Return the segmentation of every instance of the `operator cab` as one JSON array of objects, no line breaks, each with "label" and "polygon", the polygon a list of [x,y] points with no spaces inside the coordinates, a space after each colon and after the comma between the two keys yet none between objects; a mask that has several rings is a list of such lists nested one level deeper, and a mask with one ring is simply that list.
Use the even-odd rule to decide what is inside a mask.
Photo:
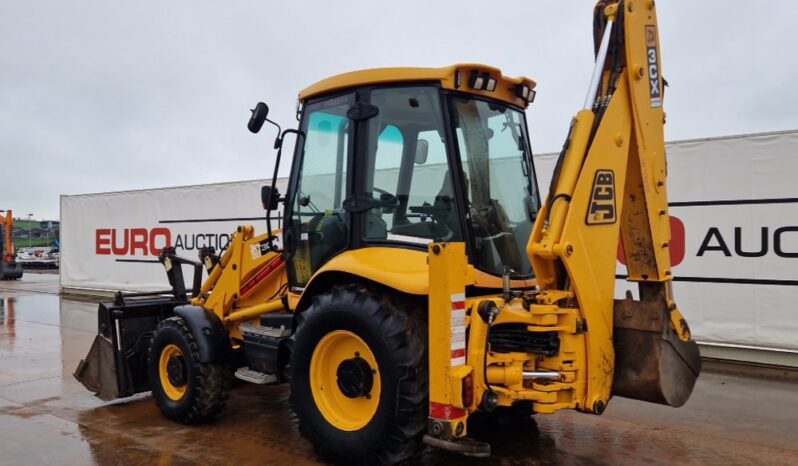
[{"label": "operator cab", "polygon": [[330,78],[300,92],[301,114],[296,150],[285,206],[284,240],[292,285],[302,288],[322,265],[344,250],[378,246],[425,250],[430,242],[466,242],[470,262],[480,271],[500,277],[508,266],[516,278],[531,278],[532,270],[525,249],[539,204],[524,111],[534,95],[534,83],[526,78],[508,79],[499,70],[481,65],[458,65],[441,69],[417,68],[361,71]]}]

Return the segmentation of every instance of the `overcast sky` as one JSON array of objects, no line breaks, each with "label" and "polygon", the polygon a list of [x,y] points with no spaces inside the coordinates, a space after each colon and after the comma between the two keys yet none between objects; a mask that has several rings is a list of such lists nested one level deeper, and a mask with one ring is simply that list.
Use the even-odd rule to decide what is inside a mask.
[{"label": "overcast sky", "polygon": [[[73,194],[270,177],[273,158],[271,127],[256,137],[245,130],[250,108],[260,99],[270,104],[272,117],[285,126],[295,126],[294,111],[297,91],[319,79],[354,69],[391,66],[443,66],[459,62],[481,62],[499,67],[508,75],[525,75],[539,82],[537,102],[527,111],[535,153],[556,151],[561,146],[570,118],[582,105],[592,65],[592,0],[495,2],[438,1],[364,2],[330,1],[68,1],[2,0],[0,14],[0,209],[12,208],[20,217],[32,212],[35,218],[59,218],[59,194]],[[666,92],[667,140],[798,128],[798,56],[793,49],[798,42],[798,3],[793,0],[771,1],[762,4],[725,0],[659,0],[658,4],[664,75],[671,85]]]}]

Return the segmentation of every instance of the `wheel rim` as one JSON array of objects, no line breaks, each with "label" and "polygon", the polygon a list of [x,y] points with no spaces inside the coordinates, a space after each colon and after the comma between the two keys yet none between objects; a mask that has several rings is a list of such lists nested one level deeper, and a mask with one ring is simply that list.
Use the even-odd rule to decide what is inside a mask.
[{"label": "wheel rim", "polygon": [[182,352],[179,347],[173,344],[168,344],[162,349],[159,360],[159,375],[161,387],[168,398],[175,401],[182,399],[186,392],[187,387],[186,382],[186,373],[185,360]]},{"label": "wheel rim", "polygon": [[319,342],[313,352],[310,365],[310,381],[312,394],[317,407],[325,419],[337,429],[348,431],[359,430],[368,424],[374,416],[378,408],[381,391],[379,369],[373,353],[366,343],[354,333],[344,330],[336,330],[324,336]]}]

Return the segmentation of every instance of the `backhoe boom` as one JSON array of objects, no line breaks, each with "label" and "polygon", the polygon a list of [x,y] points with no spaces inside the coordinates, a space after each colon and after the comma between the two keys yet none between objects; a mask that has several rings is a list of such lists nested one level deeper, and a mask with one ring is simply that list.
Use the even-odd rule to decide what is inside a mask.
[{"label": "backhoe boom", "polygon": [[[577,306],[589,329],[586,337],[588,373],[587,388],[581,409],[600,413],[612,393],[676,405],[684,404],[701,369],[697,346],[691,340],[687,325],[673,302],[670,284],[672,276],[669,254],[670,229],[668,216],[664,135],[663,85],[654,1],[599,2],[595,10],[595,36],[598,40],[596,69],[585,106],[573,120],[568,139],[552,179],[549,196],[539,215],[527,248],[540,286],[545,293],[573,291],[576,298],[570,303]],[[618,239],[623,238],[629,281],[640,282],[640,301],[624,300],[614,302],[616,255]],[[643,341],[656,340],[667,351],[673,351],[679,356],[673,364],[658,351],[643,351]],[[649,386],[675,377],[684,381],[667,393],[651,394]],[[645,387],[639,386],[642,373],[656,374]],[[658,322],[646,327],[638,322]]]}]

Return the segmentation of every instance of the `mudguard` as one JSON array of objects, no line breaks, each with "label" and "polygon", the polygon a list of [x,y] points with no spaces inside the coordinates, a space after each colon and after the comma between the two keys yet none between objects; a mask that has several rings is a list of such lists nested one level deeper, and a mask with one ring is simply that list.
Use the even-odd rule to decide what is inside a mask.
[{"label": "mudguard", "polygon": [[228,333],[221,321],[216,315],[198,306],[190,305],[182,305],[174,308],[174,315],[180,317],[185,321],[195,338],[199,349],[199,358],[201,363],[208,363],[227,362],[231,360],[233,355]]}]

